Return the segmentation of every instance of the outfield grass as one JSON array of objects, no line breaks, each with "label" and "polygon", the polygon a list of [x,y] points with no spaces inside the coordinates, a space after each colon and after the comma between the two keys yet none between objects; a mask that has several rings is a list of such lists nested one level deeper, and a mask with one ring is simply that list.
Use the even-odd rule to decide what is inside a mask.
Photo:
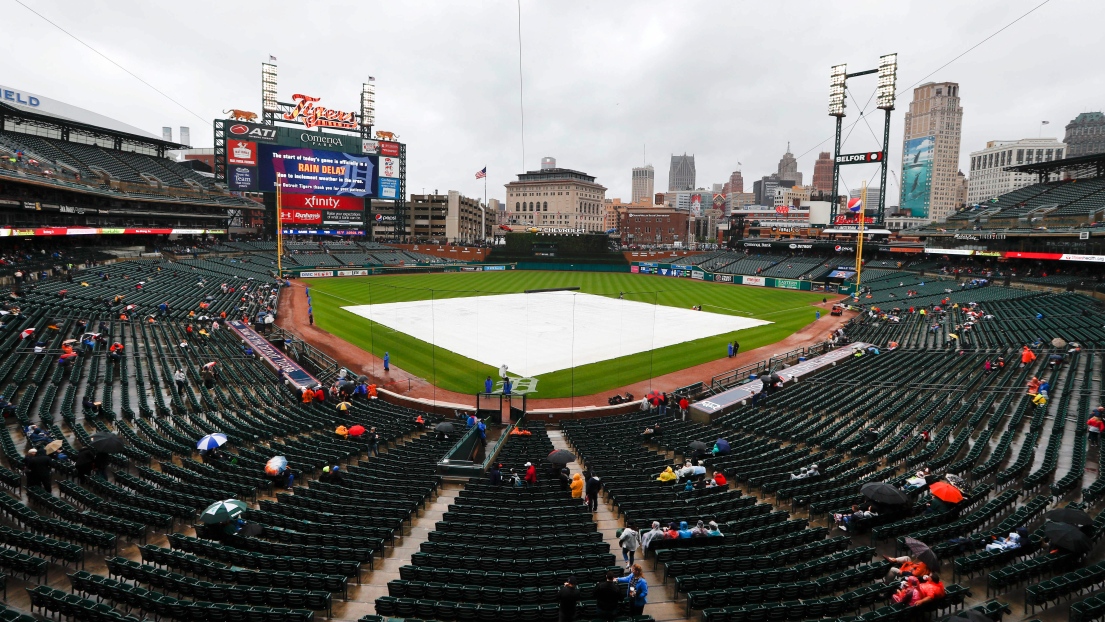
[{"label": "outfield grass", "polygon": [[[815,319],[815,310],[809,307],[822,299],[822,294],[704,282],[685,279],[618,273],[512,271],[499,273],[459,273],[319,279],[307,282],[311,290],[315,325],[380,357],[388,350],[392,364],[448,390],[466,393],[481,392],[485,376],[497,377],[497,369],[398,332],[341,309],[345,306],[520,292],[529,289],[580,287],[584,293],[617,297],[624,292],[624,299],[686,308],[701,304],[705,311],[762,319],[774,323],[716,336],[538,376],[537,398],[549,398],[598,393],[724,357],[728,341],[739,340],[742,352],[780,341]],[[504,327],[508,332],[519,327]]]}]

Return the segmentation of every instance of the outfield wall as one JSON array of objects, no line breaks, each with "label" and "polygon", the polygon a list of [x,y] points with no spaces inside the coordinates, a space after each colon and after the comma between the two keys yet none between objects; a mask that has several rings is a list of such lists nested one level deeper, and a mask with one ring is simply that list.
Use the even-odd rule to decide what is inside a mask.
[{"label": "outfield wall", "polygon": [[800,279],[784,279],[772,277],[737,275],[710,272],[696,266],[650,262],[633,262],[628,271],[637,274],[647,274],[680,278],[690,278],[696,280],[785,289],[805,291],[814,291],[812,281]]}]

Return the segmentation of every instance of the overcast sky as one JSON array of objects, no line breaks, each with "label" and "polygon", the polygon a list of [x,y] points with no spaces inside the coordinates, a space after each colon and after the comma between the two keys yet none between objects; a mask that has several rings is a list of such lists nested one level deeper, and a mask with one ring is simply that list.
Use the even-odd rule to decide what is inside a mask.
[{"label": "overcast sky", "polygon": [[[505,197],[504,185],[523,169],[537,169],[542,156],[555,156],[560,166],[594,174],[610,196],[630,199],[630,168],[648,162],[656,168],[656,190],[666,189],[670,154],[695,154],[698,186],[725,181],[733,170],[742,169],[748,192],[754,179],[773,172],[789,141],[809,184],[818,151],[832,149],[833,123],[827,112],[829,66],[846,62],[850,72],[875,67],[880,54],[899,53],[899,88],[906,88],[1034,7],[1043,0],[806,1],[758,2],[645,0],[521,2],[525,124],[524,164],[519,106],[518,14],[515,1],[366,2],[285,1],[192,2],[24,0],[44,15],[199,115],[193,116],[11,0],[2,0],[4,24],[0,29],[0,83],[93,110],[159,134],[162,125],[190,126],[194,146],[211,146],[211,121],[231,107],[260,112],[260,63],[271,55],[278,57],[280,100],[299,92],[322,97],[321,105],[355,111],[364,77],[376,76],[377,128],[396,132],[408,146],[408,191],[455,189],[479,198],[484,189],[473,173],[487,165],[489,197]],[[1097,0],[1054,0],[927,80],[959,82],[964,112],[961,162],[988,140],[1036,137],[1044,120],[1043,136],[1063,137],[1063,126],[1078,113],[1105,107],[1105,75],[1097,69],[1105,4]],[[890,205],[897,204],[903,118],[912,92],[902,93],[892,120]],[[853,80],[848,122],[854,120],[876,85],[874,77]],[[862,121],[841,150],[845,153],[873,150],[879,144]],[[844,181],[853,188],[877,169],[854,165]],[[872,128],[881,141],[882,113],[868,105]]]}]

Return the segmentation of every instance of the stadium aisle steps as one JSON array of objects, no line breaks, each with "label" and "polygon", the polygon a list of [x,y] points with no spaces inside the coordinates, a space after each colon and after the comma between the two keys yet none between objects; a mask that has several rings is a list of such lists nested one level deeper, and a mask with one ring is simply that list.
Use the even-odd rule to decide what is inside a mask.
[{"label": "stadium aisle steps", "polygon": [[[655,558],[643,562],[643,550],[639,550],[635,561],[641,563],[649,589],[649,597],[644,612],[658,622],[670,620],[686,620],[685,606],[675,601],[675,583],[664,584],[662,574],[656,571]],[[616,554],[619,565],[624,566],[621,560],[621,549],[617,541],[616,531],[623,526],[623,521],[618,516],[605,493],[601,497],[595,518],[599,531],[603,533],[604,541],[610,544],[610,551]],[[565,449],[578,454],[566,441],[561,431],[549,429],[548,435],[555,449]],[[582,472],[582,466],[577,462],[569,465],[571,473]]]}]

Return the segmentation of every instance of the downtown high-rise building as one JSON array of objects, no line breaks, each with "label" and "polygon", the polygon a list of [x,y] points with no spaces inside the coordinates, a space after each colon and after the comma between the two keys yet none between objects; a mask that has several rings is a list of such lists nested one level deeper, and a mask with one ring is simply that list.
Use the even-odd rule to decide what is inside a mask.
[{"label": "downtown high-rise building", "polygon": [[812,191],[828,194],[832,193],[833,172],[833,158],[831,152],[820,152],[819,156],[815,163],[812,182]]},{"label": "downtown high-rise building", "polygon": [[960,104],[959,85],[952,82],[930,83],[915,88],[904,123],[900,210],[931,222],[942,221],[955,212],[957,204],[959,160],[963,110]]},{"label": "downtown high-rise building", "polygon": [[1068,147],[1067,157],[1075,157],[1100,153],[1105,153],[1105,115],[1101,112],[1086,112],[1080,114],[1066,125],[1064,142]]},{"label": "downtown high-rise building", "polygon": [[794,181],[794,185],[802,185],[802,174],[798,170],[798,164],[796,159],[790,150],[788,143],[786,152],[779,162],[778,166],[777,173],[779,179]]},{"label": "downtown high-rise building", "polygon": [[685,154],[681,156],[672,155],[669,171],[668,191],[695,190],[696,174],[694,156]]},{"label": "downtown high-rise building", "polygon": [[651,204],[654,196],[654,189],[655,173],[652,165],[646,165],[641,167],[634,167],[632,170],[632,202],[635,204],[647,199]]},{"label": "downtown high-rise building", "polygon": [[1054,138],[1025,138],[1018,140],[1000,140],[988,141],[985,148],[970,153],[969,176],[967,193],[963,201],[967,205],[979,204],[1022,187],[1039,182],[1037,174],[1007,170],[1011,167],[1027,164],[1063,159],[1067,145],[1058,141]]},{"label": "downtown high-rise building", "polygon": [[743,176],[741,170],[735,170],[730,176],[727,186],[724,190],[725,194],[734,193],[744,193]]}]

